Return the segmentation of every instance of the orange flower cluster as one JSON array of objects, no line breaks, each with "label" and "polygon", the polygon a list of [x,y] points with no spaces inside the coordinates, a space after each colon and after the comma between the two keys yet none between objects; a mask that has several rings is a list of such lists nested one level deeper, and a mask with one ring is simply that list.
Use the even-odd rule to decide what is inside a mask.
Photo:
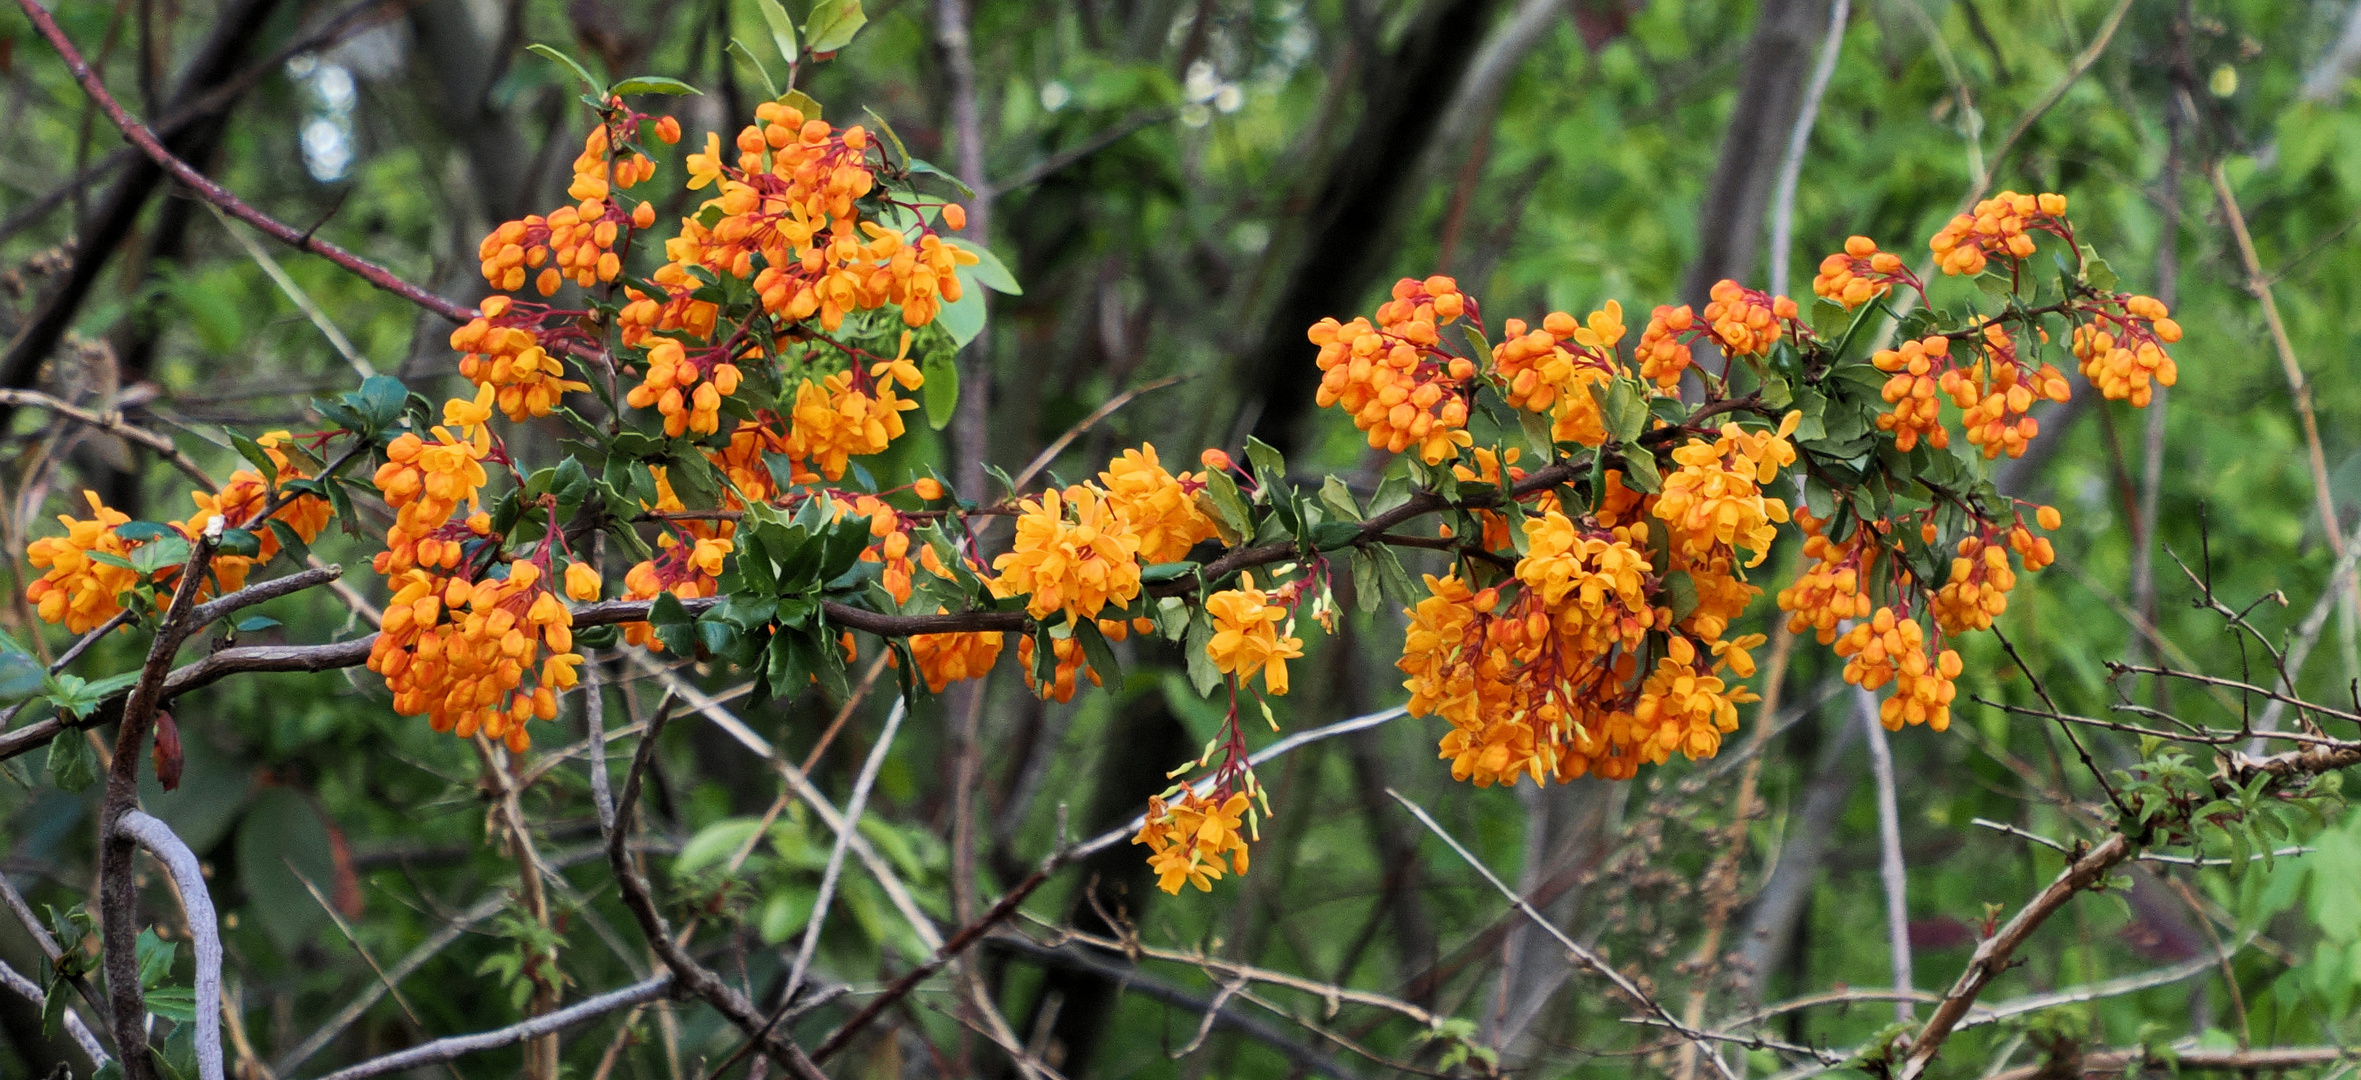
[{"label": "orange flower cluster", "polygon": [[[914,660],[930,691],[939,694],[952,682],[983,677],[991,671],[1003,649],[1006,635],[998,632],[958,632],[960,633],[912,635],[908,642]],[[1071,698],[1071,681],[1069,677],[1067,699]]]},{"label": "orange flower cluster", "polygon": [[1944,373],[1940,386],[1963,411],[1962,426],[1969,443],[1979,446],[1988,461],[2005,451],[2011,458],[2021,457],[2029,441],[2039,434],[2039,420],[2026,414],[2037,397],[2064,403],[2072,393],[2062,373],[2046,362],[2036,370],[2021,361],[2015,343],[2002,326],[1995,323],[1984,326],[1979,358],[1965,369],[1955,368]]},{"label": "orange flower cluster", "polygon": [[1398,454],[1414,447],[1428,464],[1439,464],[1473,441],[1464,429],[1468,417],[1470,381],[1476,373],[1476,363],[1443,347],[1438,328],[1456,320],[1470,305],[1451,278],[1436,276],[1423,280],[1403,278],[1393,287],[1392,299],[1378,307],[1376,324],[1362,317],[1341,325],[1333,318],[1323,319],[1308,330],[1309,340],[1320,348],[1316,362],[1323,375],[1315,400],[1322,407],[1339,406],[1352,416],[1356,427],[1367,433],[1369,446]]},{"label": "orange flower cluster", "polygon": [[1205,600],[1204,607],[1214,630],[1206,649],[1217,670],[1234,677],[1240,686],[1260,672],[1269,694],[1286,695],[1289,685],[1285,660],[1302,657],[1302,640],[1282,634],[1281,627],[1292,623],[1291,611],[1283,604],[1275,603],[1253,584],[1252,574],[1243,574],[1240,588],[1217,592]]},{"label": "orange flower cluster", "polygon": [[367,664],[387,679],[397,713],[427,716],[433,729],[471,739],[477,732],[503,741],[512,753],[522,753],[532,742],[525,726],[530,719],[554,720],[557,694],[576,686],[581,657],[572,651],[572,613],[548,587],[542,563],[523,561],[510,564],[507,576],[472,581],[461,575],[440,576],[416,567],[393,575],[394,592]]},{"label": "orange flower cluster", "polygon": [[1667,389],[1676,386],[1693,360],[1692,349],[1680,339],[1696,327],[1695,312],[1687,305],[1674,306],[1659,305],[1653,311],[1635,348],[1635,358],[1639,361],[1641,377]]},{"label": "orange flower cluster", "polygon": [[1815,632],[1819,644],[1827,645],[1835,642],[1841,622],[1870,616],[1872,604],[1867,590],[1884,545],[1869,542],[1879,530],[1875,525],[1856,528],[1845,540],[1833,541],[1824,533],[1827,523],[1799,509],[1794,519],[1806,535],[1802,554],[1813,562],[1794,583],[1777,594],[1778,608],[1791,613],[1787,626],[1791,633]]},{"label": "orange flower cluster", "polygon": [[1164,470],[1154,446],[1144,444],[1136,450],[1124,450],[1098,477],[1108,503],[1139,542],[1137,557],[1144,565],[1181,561],[1196,544],[1219,535],[1215,523],[1197,504],[1195,495],[1205,487],[1204,474],[1184,472],[1176,476]]},{"label": "orange flower cluster", "polygon": [[706,379],[698,364],[690,362],[680,341],[662,338],[648,349],[643,382],[626,393],[626,404],[633,408],[657,407],[664,420],[664,432],[669,437],[679,437],[686,433],[709,435],[719,431],[720,398],[734,393],[743,378],[735,364],[718,359],[719,350],[712,351],[716,358]]},{"label": "orange flower cluster", "polygon": [[851,373],[832,373],[819,382],[805,381],[799,385],[790,417],[792,424],[785,453],[802,468],[814,468],[829,480],[841,479],[852,457],[880,453],[906,430],[901,414],[919,407],[919,402],[897,396],[895,386],[916,390],[924,381],[915,366],[904,360],[873,364],[870,388],[856,387]]},{"label": "orange flower cluster", "polygon": [[[689,267],[749,279],[766,311],[790,322],[818,316],[824,328],[833,333],[849,313],[898,304],[905,323],[913,328],[929,324],[945,303],[956,302],[963,293],[954,268],[977,263],[977,255],[945,243],[923,220],[913,226],[917,237],[863,219],[853,204],[876,188],[877,177],[867,158],[875,142],[860,125],[839,130],[792,107],[767,101],[756,108],[757,123],[743,128],[735,138],[735,162],[726,156],[718,135],[709,134],[705,150],[687,158],[690,190],[713,186],[716,192],[665,246],[669,263],[650,278],[670,295],[660,300],[632,290],[624,322],[651,329],[680,329],[697,285]],[[944,224],[961,228],[965,214],[955,206],[943,207]],[[753,266],[756,255],[766,264],[758,273]],[[626,344],[637,342],[627,328]]]},{"label": "orange flower cluster", "polygon": [[1545,317],[1540,328],[1529,328],[1521,319],[1509,318],[1504,324],[1505,340],[1493,350],[1494,374],[1503,381],[1503,397],[1510,406],[1553,417],[1551,439],[1598,447],[1607,437],[1591,387],[1611,380],[1619,369],[1616,348],[1625,333],[1619,302],[1609,300],[1603,309],[1592,313],[1584,324],[1565,312],[1554,312]]},{"label": "orange flower cluster", "polygon": [[2033,255],[2036,246],[2031,232],[2044,231],[2071,239],[2071,229],[2062,219],[2067,207],[2067,197],[2055,193],[2029,194],[2006,191],[1977,203],[1972,212],[1958,215],[1931,239],[1928,246],[1946,275],[1976,275],[1983,271],[1990,256],[2017,261]]},{"label": "orange flower cluster", "polygon": [[1897,617],[1892,607],[1879,607],[1867,621],[1857,623],[1835,643],[1835,653],[1848,661],[1843,673],[1848,682],[1873,691],[1892,681],[1897,691],[1880,706],[1880,721],[1889,731],[1924,724],[1939,732],[1948,729],[1949,706],[1956,696],[1955,680],[1962,668],[1958,652],[1947,648],[1930,657],[1927,638],[1915,618]]},{"label": "orange flower cluster", "polygon": [[[413,567],[450,569],[458,565],[465,541],[489,535],[490,518],[478,508],[480,489],[489,481],[483,462],[493,449],[488,425],[495,394],[492,386],[481,386],[474,401],[454,397],[446,402],[444,424],[431,429],[432,442],[407,432],[394,439],[385,450],[388,461],[377,470],[372,480],[397,515],[388,531],[386,548],[372,562],[377,573],[390,578]],[[449,520],[462,502],[471,512],[462,523]]]},{"label": "orange flower cluster", "polygon": [[[552,296],[568,278],[583,288],[615,279],[622,267],[615,245],[623,228],[648,229],[655,221],[654,205],[643,201],[627,212],[611,197],[614,189],[627,188],[653,177],[654,162],[634,152],[611,158],[610,128],[604,124],[592,129],[573,165],[573,180],[567,192],[579,204],[503,223],[479,244],[480,271],[493,288],[512,293],[524,287],[529,269],[540,270],[533,284],[542,296]],[[658,136],[677,141],[678,123],[658,123]]]},{"label": "orange flower cluster", "polygon": [[1248,844],[1241,825],[1251,803],[1245,793],[1234,793],[1217,802],[1219,795],[1201,796],[1191,787],[1183,787],[1168,804],[1163,797],[1151,797],[1145,822],[1131,842],[1149,846],[1151,868],[1157,873],[1159,888],[1176,895],[1185,882],[1205,891],[1226,873],[1246,874],[1249,864]]},{"label": "orange flower cluster", "polygon": [[2147,296],[2122,296],[2085,309],[2096,321],[2076,326],[2071,341],[2072,353],[2081,361],[2080,371],[2109,400],[2127,400],[2135,407],[2146,407],[2156,386],[2170,387],[2177,382],[2177,365],[2161,346],[2179,341],[2182,330],[2163,303]]},{"label": "orange flower cluster", "polygon": [[[2006,530],[2005,540],[1996,526],[1984,525],[1979,533],[1961,538],[1950,565],[1948,579],[1933,598],[1929,612],[1946,636],[1991,628],[1993,621],[2007,609],[2007,595],[2016,585],[2016,575],[2009,563],[2008,552],[2015,551],[2027,572],[2039,570],[2055,561],[2055,553],[2048,538],[2035,536],[2021,520]],[[2037,509],[2037,519],[2045,529],[2054,529],[2059,521],[2057,511],[2045,505]]]},{"label": "orange flower cluster", "polygon": [[1107,494],[1089,485],[1074,485],[1061,492],[1053,490],[1022,502],[1012,549],[994,560],[994,590],[1001,596],[1027,595],[1026,612],[1038,621],[1062,613],[1068,622],[1097,616],[1108,604],[1127,605],[1141,592],[1141,568],[1137,558],[1141,540]]},{"label": "orange flower cluster", "polygon": [[1785,332],[1779,323],[1796,321],[1799,309],[1792,299],[1782,296],[1774,298],[1761,291],[1748,288],[1733,280],[1725,279],[1716,283],[1709,292],[1709,301],[1701,313],[1702,320],[1727,357],[1766,354]]},{"label": "orange flower cluster", "polygon": [[[71,632],[86,633],[122,612],[119,597],[143,580],[139,570],[114,563],[150,541],[124,540],[115,529],[132,521],[126,514],[106,506],[94,490],[83,493],[93,515],[88,520],[58,515],[66,535],[33,540],[27,547],[27,562],[45,573],[27,586],[26,597],[43,621],[64,624]],[[231,592],[243,586],[253,566],[268,563],[282,548],[277,532],[266,527],[263,515],[281,484],[305,477],[280,447],[291,438],[286,431],[274,431],[256,439],[272,463],[273,476],[269,480],[253,469],[238,469],[218,492],[191,491],[195,512],[184,521],[167,523],[184,539],[195,543],[218,516],[226,527],[250,529],[260,546],[256,555],[216,554],[209,564],[207,578],[196,595],[201,599],[212,596],[216,587]],[[333,515],[330,503],[319,497],[303,493],[289,499],[269,516],[288,525],[304,543],[314,541]],[[151,578],[161,586],[178,581],[178,567],[159,568]],[[169,603],[169,591],[159,591],[158,605]]]},{"label": "orange flower cluster", "polygon": [[[625,600],[650,600],[665,592],[683,600],[714,596],[728,556],[734,551],[735,522],[723,520],[667,520],[656,541],[657,552],[653,558],[636,563],[624,574]],[[667,469],[652,467],[658,498],[656,505],[642,508],[662,513],[678,513],[686,509],[669,483]],[[660,651],[664,648],[648,622],[625,623],[624,634],[626,642]]]},{"label": "orange flower cluster", "polygon": [[1940,449],[1949,446],[1949,432],[1941,422],[1938,389],[1950,390],[1956,379],[1949,365],[1950,339],[1939,334],[1903,343],[1898,349],[1879,350],[1870,358],[1873,366],[1892,375],[1881,390],[1881,397],[1894,408],[1876,418],[1878,429],[1894,433],[1896,450],[1908,453],[1923,438],[1930,446]]},{"label": "orange flower cluster", "polygon": [[1904,265],[1899,254],[1881,251],[1873,239],[1857,235],[1848,238],[1843,251],[1825,256],[1813,281],[1814,294],[1840,304],[1848,310],[1888,293],[1896,284],[1918,285],[1916,278]]},{"label": "orange flower cluster", "polygon": [[461,352],[460,373],[478,386],[493,388],[497,407],[512,420],[520,421],[546,415],[556,409],[564,391],[588,391],[588,384],[564,379],[564,362],[546,347],[537,331],[547,310],[537,305],[519,307],[511,296],[495,295],[484,300],[479,316],[453,331],[448,342],[454,351]]},{"label": "orange flower cluster", "polygon": [[1780,469],[1794,463],[1797,451],[1788,439],[1800,423],[1801,413],[1789,412],[1775,431],[1749,431],[1734,423],[1725,424],[1718,438],[1710,443],[1694,438],[1672,454],[1680,468],[1665,477],[1661,496],[1654,504],[1653,514],[1671,525],[1675,549],[1693,559],[1705,560],[1743,545],[1753,552],[1749,568],[1766,558],[1778,524],[1789,520],[1784,500],[1763,496],[1763,487],[1772,482]]},{"label": "orange flower cluster", "polygon": [[114,533],[116,527],[131,522],[129,516],[104,505],[95,490],[83,492],[93,514],[89,520],[60,514],[57,520],[68,529],[64,536],[36,539],[27,546],[27,562],[46,573],[27,587],[26,596],[44,621],[64,624],[72,633],[83,634],[103,624],[122,610],[117,598],[141,580],[138,571],[93,558],[97,554],[126,558],[132,546]]}]

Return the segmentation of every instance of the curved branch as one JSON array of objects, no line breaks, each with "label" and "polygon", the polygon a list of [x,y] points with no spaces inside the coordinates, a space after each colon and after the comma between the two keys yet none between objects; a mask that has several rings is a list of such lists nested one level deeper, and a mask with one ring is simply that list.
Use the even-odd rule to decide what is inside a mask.
[{"label": "curved branch", "polygon": [[193,940],[195,959],[195,1023],[194,1043],[201,1080],[225,1080],[221,1042],[221,974],[223,955],[217,919],[197,857],[166,823],[143,811],[131,810],[113,823],[114,833],[135,841],[168,870],[182,901],[185,918]]},{"label": "curved branch", "polygon": [[27,406],[46,410],[64,418],[147,447],[156,452],[208,492],[218,492],[218,486],[193,459],[180,450],[168,436],[125,422],[120,409],[101,412],[80,407],[45,393],[29,390],[0,388],[0,405]]},{"label": "curved branch", "polygon": [[663,971],[641,982],[584,1000],[576,1004],[505,1028],[435,1040],[397,1053],[367,1061],[327,1075],[321,1080],[358,1080],[454,1060],[467,1054],[512,1045],[551,1034],[614,1011],[650,1001],[667,993],[674,985],[674,975]]},{"label": "curved branch", "polygon": [[22,11],[39,33],[56,49],[79,84],[129,141],[201,198],[296,249],[317,254],[386,291],[454,322],[465,322],[477,316],[474,309],[450,301],[332,243],[265,215],[173,154],[145,124],[130,116],[63,32],[49,12],[35,0],[17,0]]}]

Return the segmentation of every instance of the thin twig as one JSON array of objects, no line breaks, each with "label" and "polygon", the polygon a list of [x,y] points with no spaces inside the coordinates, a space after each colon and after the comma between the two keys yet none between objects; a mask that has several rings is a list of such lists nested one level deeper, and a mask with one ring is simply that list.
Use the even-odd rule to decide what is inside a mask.
[{"label": "thin twig", "polygon": [[[67,1007],[64,1011],[64,1025],[69,1035],[89,1059],[95,1071],[113,1060],[97,1037],[74,1010]],[[31,1001],[37,1009],[45,1014],[47,997],[40,985],[10,967],[4,962],[0,962],[0,985]]]},{"label": "thin twig", "polygon": [[1850,0],[1835,0],[1831,7],[1828,28],[1781,162],[1774,196],[1769,278],[1772,295],[1786,295],[1793,242],[1795,197],[1802,166],[1825,92],[1838,62],[1850,10]]},{"label": "thin twig", "polygon": [[[1683,1023],[1629,978],[1567,935],[1498,877],[1455,838],[1442,828],[1424,808],[1390,788],[1387,793],[1405,807],[1529,919],[1558,942],[1574,961],[1601,974],[1637,1006],[1688,1040],[1699,1043],[1710,1043],[1708,1035]],[[1700,1045],[1703,1055],[1726,1080],[1737,1080],[1736,1076],[1710,1045]]]},{"label": "thin twig", "polygon": [[672,990],[675,978],[671,972],[661,972],[646,980],[507,1027],[463,1036],[446,1037],[328,1074],[320,1080],[359,1080],[450,1061],[468,1054],[503,1047],[551,1035],[588,1020],[661,997]]}]

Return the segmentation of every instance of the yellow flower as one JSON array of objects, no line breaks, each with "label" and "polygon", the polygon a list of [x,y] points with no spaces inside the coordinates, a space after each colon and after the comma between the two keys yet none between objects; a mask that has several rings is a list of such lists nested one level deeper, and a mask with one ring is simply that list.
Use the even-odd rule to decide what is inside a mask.
[{"label": "yellow flower", "polygon": [[1215,631],[1207,645],[1207,653],[1219,671],[1234,675],[1241,683],[1261,672],[1269,694],[1284,695],[1289,689],[1286,660],[1303,656],[1300,638],[1280,636],[1279,628],[1288,618],[1287,608],[1268,602],[1263,591],[1254,587],[1251,574],[1246,574],[1239,589],[1219,591],[1204,602]]}]

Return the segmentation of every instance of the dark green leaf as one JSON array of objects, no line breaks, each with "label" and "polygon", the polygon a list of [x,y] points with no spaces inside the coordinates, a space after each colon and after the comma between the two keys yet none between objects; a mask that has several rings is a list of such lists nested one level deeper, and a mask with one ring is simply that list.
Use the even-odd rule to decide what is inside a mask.
[{"label": "dark green leaf", "polygon": [[85,737],[80,731],[66,730],[58,733],[50,742],[47,764],[52,784],[63,792],[79,793],[89,788],[97,777],[96,754]]},{"label": "dark green leaf", "polygon": [[1087,663],[1100,677],[1103,686],[1113,687],[1120,686],[1121,670],[1110,644],[1099,629],[1095,619],[1083,619],[1072,624],[1072,636],[1080,643]]}]

